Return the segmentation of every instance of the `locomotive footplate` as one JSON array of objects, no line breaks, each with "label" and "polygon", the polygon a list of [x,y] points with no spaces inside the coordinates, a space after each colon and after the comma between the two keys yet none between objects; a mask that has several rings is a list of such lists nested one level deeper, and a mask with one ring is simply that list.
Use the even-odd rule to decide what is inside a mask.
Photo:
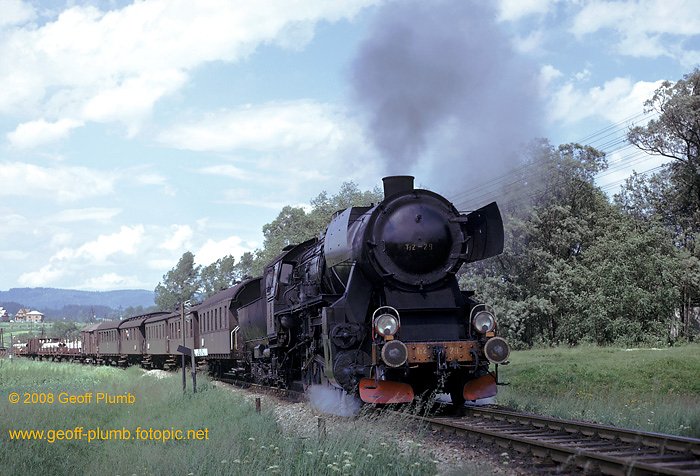
[{"label": "locomotive footplate", "polygon": [[419,343],[407,342],[405,343],[408,353],[407,361],[409,364],[420,363],[437,362],[440,349],[445,350],[445,361],[450,362],[456,360],[459,362],[469,362],[473,360],[472,353],[477,352],[478,344],[476,341],[451,341],[447,342],[427,342]]}]

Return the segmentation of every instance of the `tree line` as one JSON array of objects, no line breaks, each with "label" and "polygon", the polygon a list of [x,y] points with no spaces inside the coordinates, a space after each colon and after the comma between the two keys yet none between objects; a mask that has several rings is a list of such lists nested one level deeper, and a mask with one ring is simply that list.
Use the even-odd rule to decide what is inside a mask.
[{"label": "tree line", "polygon": [[[475,290],[478,298],[494,307],[499,317],[500,332],[517,347],[526,348],[534,345],[581,344],[657,345],[678,339],[692,339],[698,332],[697,308],[700,304],[700,248],[697,237],[700,230],[700,69],[673,83],[665,82],[645,104],[645,112],[658,114],[658,118],[628,131],[628,141],[647,153],[665,156],[670,161],[654,174],[633,174],[610,200],[595,182],[595,176],[608,167],[605,154],[591,147],[573,144],[554,146],[544,139],[535,140],[523,150],[517,170],[520,186],[503,188],[498,196],[507,237],[503,254],[461,269],[460,287]],[[247,276],[262,275],[262,268],[288,244],[299,243],[322,233],[333,212],[351,206],[365,206],[382,200],[381,190],[361,192],[354,183],[345,183],[337,195],[329,197],[325,191],[311,201],[311,213],[299,207],[284,207],[276,219],[263,227],[264,241],[261,249],[243,255],[238,263],[229,255],[206,267],[195,266],[193,253],[187,252],[156,288],[156,304],[162,309],[172,309],[177,303],[194,297],[205,298]]]}]

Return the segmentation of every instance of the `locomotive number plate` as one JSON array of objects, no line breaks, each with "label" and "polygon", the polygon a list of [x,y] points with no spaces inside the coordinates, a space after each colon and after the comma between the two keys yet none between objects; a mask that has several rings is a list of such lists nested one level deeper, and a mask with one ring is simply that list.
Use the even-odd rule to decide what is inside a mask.
[{"label": "locomotive number plate", "polygon": [[413,363],[436,362],[435,348],[443,348],[446,352],[446,361],[454,361],[456,358],[458,362],[467,362],[472,360],[470,349],[477,350],[477,343],[472,341],[456,342],[439,342],[417,343],[405,343],[408,351],[408,362]]}]

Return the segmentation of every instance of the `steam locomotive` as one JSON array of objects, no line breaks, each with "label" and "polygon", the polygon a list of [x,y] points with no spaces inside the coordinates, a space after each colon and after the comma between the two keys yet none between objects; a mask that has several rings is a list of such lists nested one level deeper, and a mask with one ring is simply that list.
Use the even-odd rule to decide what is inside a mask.
[{"label": "steam locomotive", "polygon": [[246,280],[189,309],[187,320],[179,313],[156,313],[84,327],[79,360],[112,365],[138,363],[146,367],[174,367],[180,364],[179,344],[194,350],[213,372],[263,384],[302,389],[321,384],[359,395],[364,402],[381,404],[410,402],[421,393],[441,389],[450,394],[454,403],[494,396],[497,388],[497,373],[489,370],[490,364],[505,363],[511,350],[505,340],[496,336],[496,318],[489,306],[474,301],[472,292],[459,291],[456,274],[462,265],[499,254],[503,248],[503,225],[496,202],[463,216],[449,201],[434,192],[414,188],[412,176],[384,177],[384,201],[372,207],[351,207],[334,214],[323,237],[288,246],[264,268],[263,276]]}]

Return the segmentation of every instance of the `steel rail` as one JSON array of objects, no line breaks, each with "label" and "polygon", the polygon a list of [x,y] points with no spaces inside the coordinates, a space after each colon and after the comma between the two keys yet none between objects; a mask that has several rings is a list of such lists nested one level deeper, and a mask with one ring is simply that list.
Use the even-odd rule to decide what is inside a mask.
[{"label": "steel rail", "polygon": [[482,407],[465,407],[466,416],[461,418],[449,417],[423,417],[406,415],[428,424],[433,429],[460,434],[478,435],[482,440],[544,459],[549,459],[568,466],[576,466],[587,472],[614,475],[639,475],[654,474],[684,476],[700,474],[700,439],[689,438],[620,428],[604,425],[546,417]]}]

